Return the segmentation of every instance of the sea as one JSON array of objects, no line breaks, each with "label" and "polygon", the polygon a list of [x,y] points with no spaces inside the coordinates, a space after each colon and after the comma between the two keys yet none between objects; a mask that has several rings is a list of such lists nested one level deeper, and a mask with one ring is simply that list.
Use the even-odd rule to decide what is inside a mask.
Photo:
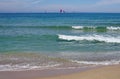
[{"label": "sea", "polygon": [[17,71],[32,70],[55,69],[66,69],[95,66],[109,65],[120,64],[120,13],[0,13],[0,71]]}]

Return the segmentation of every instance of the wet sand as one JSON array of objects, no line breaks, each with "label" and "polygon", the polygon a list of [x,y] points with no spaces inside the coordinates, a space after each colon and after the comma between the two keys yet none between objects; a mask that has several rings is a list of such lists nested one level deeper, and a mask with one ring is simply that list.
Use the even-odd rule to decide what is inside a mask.
[{"label": "wet sand", "polygon": [[0,79],[31,79],[42,78],[51,77],[55,76],[66,75],[79,72],[83,72],[83,71],[95,68],[96,67],[84,67],[82,68],[77,68],[63,69],[52,69],[38,70],[34,70],[20,71],[0,71]]},{"label": "wet sand", "polygon": [[115,66],[110,66],[98,67],[84,68],[68,69],[52,69],[40,70],[36,70],[20,71],[1,71],[0,74],[0,79],[120,79],[120,65],[113,65]]}]

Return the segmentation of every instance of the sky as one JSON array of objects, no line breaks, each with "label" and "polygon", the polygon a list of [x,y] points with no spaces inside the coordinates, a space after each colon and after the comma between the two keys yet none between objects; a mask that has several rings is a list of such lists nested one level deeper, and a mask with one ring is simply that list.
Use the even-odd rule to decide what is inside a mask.
[{"label": "sky", "polygon": [[116,13],[120,13],[120,0],[0,0],[0,13],[18,13],[16,12],[21,13],[21,12],[23,13],[30,12],[28,13],[33,12],[59,12],[60,9],[62,9],[66,11],[67,12],[107,12]]}]

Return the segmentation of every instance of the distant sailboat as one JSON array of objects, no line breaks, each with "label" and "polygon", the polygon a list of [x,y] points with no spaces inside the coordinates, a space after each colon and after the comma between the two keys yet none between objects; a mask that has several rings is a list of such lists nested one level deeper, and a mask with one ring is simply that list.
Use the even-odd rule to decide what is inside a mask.
[{"label": "distant sailboat", "polygon": [[65,13],[65,11],[61,9],[60,8],[60,13]]},{"label": "distant sailboat", "polygon": [[60,13],[64,12],[62,11],[64,10],[60,9]]}]

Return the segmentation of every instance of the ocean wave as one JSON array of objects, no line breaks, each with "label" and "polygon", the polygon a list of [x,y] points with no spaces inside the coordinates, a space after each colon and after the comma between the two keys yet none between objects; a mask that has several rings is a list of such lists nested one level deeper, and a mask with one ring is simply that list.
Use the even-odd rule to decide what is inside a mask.
[{"label": "ocean wave", "polygon": [[97,35],[90,35],[86,36],[88,35],[84,36],[79,36],[65,35],[58,35],[58,38],[62,40],[73,41],[80,41],[84,40],[91,41],[97,41],[111,43],[120,43],[120,37],[113,37],[109,36]]},{"label": "ocean wave", "polygon": [[107,27],[108,30],[120,30],[120,27],[114,27],[110,26],[112,27]]},{"label": "ocean wave", "polygon": [[120,64],[120,60],[116,60],[106,61],[83,61],[71,60],[71,61],[79,64],[83,64],[94,65],[115,65]]},{"label": "ocean wave", "polygon": [[72,29],[71,26],[58,26],[60,25],[56,26],[58,25],[52,26],[41,26],[43,25],[35,26],[4,26],[0,25],[0,28],[33,28],[46,29]]},{"label": "ocean wave", "polygon": [[79,30],[120,30],[120,27],[116,26],[110,26],[104,27],[92,26],[72,26],[72,29]]},{"label": "ocean wave", "polygon": [[88,30],[86,31],[93,30],[104,30],[102,31],[107,30],[116,30],[114,31],[119,30],[120,30],[120,26],[72,26],[68,25],[70,26],[63,26],[65,25],[61,26],[57,25],[59,26],[56,25],[52,26],[6,26],[0,25],[0,28],[33,28],[46,29],[64,29],[68,30],[66,29],[71,30],[69,29],[73,30],[71,29],[78,30]]},{"label": "ocean wave", "polygon": [[48,69],[56,67],[60,65],[60,64],[47,65],[43,66],[39,66],[27,64],[23,65],[15,65],[8,64],[4,65],[0,65],[0,71],[20,71],[33,70],[37,70],[35,69],[39,70]]},{"label": "ocean wave", "polygon": [[24,26],[24,28],[36,28],[49,29],[55,29],[64,30],[62,29],[69,30],[74,30],[72,29],[77,30],[91,31],[98,31],[102,32],[107,31],[112,31],[110,30],[115,31],[119,31],[120,29],[120,27],[118,26],[104,26],[106,27],[98,26]]},{"label": "ocean wave", "polygon": [[85,27],[83,26],[72,26],[73,29],[83,29]]}]

